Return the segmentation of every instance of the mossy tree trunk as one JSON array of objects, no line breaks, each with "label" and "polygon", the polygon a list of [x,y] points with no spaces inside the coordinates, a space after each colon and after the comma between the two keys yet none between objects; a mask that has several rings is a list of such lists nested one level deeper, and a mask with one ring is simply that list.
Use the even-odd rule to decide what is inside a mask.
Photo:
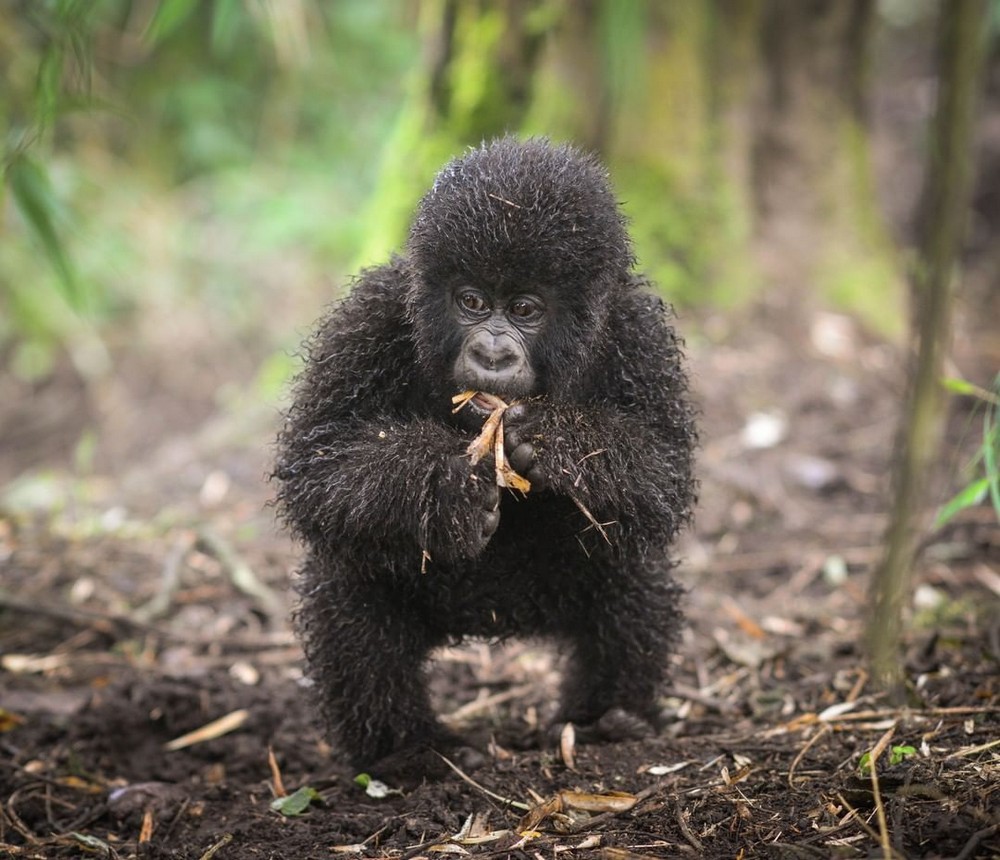
[{"label": "mossy tree trunk", "polygon": [[382,262],[397,247],[404,236],[415,204],[441,165],[466,147],[507,132],[516,132],[521,126],[532,99],[534,72],[546,32],[556,20],[545,0],[424,0],[420,6],[419,24],[425,55],[412,83],[412,93],[399,118],[393,138],[386,147],[379,182],[370,205],[366,244],[361,253],[361,264]]},{"label": "mossy tree trunk", "polygon": [[799,288],[801,299],[811,294],[859,313],[869,326],[885,335],[900,336],[905,330],[905,291],[893,247],[878,206],[869,161],[866,99],[870,41],[875,19],[874,0],[768,0],[760,39],[766,82],[754,137],[753,183],[755,236],[762,276],[769,282]]},{"label": "mossy tree trunk", "polygon": [[883,561],[873,573],[867,636],[873,677],[879,685],[899,695],[903,677],[899,654],[902,614],[914,561],[919,514],[923,506],[928,472],[938,453],[942,415],[941,367],[950,328],[953,279],[967,218],[971,178],[972,125],[981,74],[987,24],[985,0],[947,0],[941,10],[938,102],[932,132],[930,158],[920,210],[918,267],[914,278],[915,332],[917,346],[900,433],[899,453],[894,473],[894,500]]},{"label": "mossy tree trunk", "polygon": [[543,0],[423,0],[420,22],[426,50],[412,96],[387,147],[384,169],[372,203],[363,262],[379,261],[400,244],[414,203],[439,166],[466,146],[507,131],[571,140],[600,153],[611,166],[617,190],[631,218],[640,263],[670,298],[681,303],[733,304],[775,285],[809,306],[840,301],[884,331],[903,318],[902,288],[893,251],[880,215],[869,170],[865,118],[869,42],[876,0],[708,0],[704,3],[594,0],[566,3]]}]

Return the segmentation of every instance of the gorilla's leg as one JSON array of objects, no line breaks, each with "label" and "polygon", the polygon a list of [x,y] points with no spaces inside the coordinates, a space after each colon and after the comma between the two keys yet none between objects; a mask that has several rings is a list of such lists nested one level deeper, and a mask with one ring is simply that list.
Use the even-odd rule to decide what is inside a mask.
[{"label": "gorilla's leg", "polygon": [[573,650],[564,681],[558,723],[572,722],[582,729],[581,738],[618,740],[647,735],[661,726],[662,718],[657,698],[667,673],[669,655],[680,629],[681,613],[678,607],[681,590],[663,571],[637,566],[626,573],[619,569],[609,572],[598,588],[587,595],[584,606],[569,631]]},{"label": "gorilla's leg", "polygon": [[301,602],[296,620],[305,646],[309,675],[315,684],[319,708],[333,737],[337,739],[356,768],[379,770],[375,765],[389,757],[408,756],[433,749],[445,751],[460,742],[436,720],[430,705],[425,678],[425,659],[435,643],[420,614],[402,609],[397,595],[394,601],[389,573],[379,571],[380,576],[363,576],[356,570],[344,570],[338,562],[321,561],[314,556],[306,563],[300,588]]}]

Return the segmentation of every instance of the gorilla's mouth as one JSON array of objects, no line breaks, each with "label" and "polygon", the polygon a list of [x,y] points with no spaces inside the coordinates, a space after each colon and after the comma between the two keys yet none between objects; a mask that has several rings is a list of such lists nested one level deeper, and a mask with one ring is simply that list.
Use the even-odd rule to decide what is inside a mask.
[{"label": "gorilla's mouth", "polygon": [[491,414],[496,407],[495,400],[491,400],[489,395],[483,392],[477,392],[469,401],[468,406],[484,416]]},{"label": "gorilla's mouth", "polygon": [[508,404],[507,398],[484,391],[472,390],[467,390],[452,397],[453,413],[466,416],[466,424],[470,420],[477,426],[496,412],[498,408],[505,408]]}]

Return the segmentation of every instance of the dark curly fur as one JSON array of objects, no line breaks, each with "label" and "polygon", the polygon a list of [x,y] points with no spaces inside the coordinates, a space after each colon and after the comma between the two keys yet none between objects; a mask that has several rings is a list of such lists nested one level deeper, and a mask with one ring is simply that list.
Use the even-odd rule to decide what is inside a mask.
[{"label": "dark curly fur", "polygon": [[[390,772],[394,761],[434,748],[444,751],[461,743],[434,718],[423,675],[429,650],[465,637],[546,636],[566,646],[570,654],[558,719],[581,725],[629,724],[658,724],[657,694],[680,623],[679,590],[669,575],[668,544],[690,517],[695,488],[691,473],[695,431],[680,347],[664,306],[631,271],[634,263],[623,217],[600,165],[571,147],[505,138],[475,150],[445,166],[419,207],[404,255],[359,275],[349,296],[329,313],[313,337],[278,446],[279,510],[309,550],[301,574],[297,621],[324,718],[355,766]],[[475,431],[451,413],[451,398],[459,389],[451,370],[462,336],[449,317],[447,283],[483,281],[544,284],[555,298],[551,322],[530,349],[536,389],[506,416],[508,449],[527,441],[534,475],[545,489],[501,494],[499,524],[484,525],[497,500],[492,461],[472,466],[463,452]],[[606,541],[581,509],[605,525]]]}]

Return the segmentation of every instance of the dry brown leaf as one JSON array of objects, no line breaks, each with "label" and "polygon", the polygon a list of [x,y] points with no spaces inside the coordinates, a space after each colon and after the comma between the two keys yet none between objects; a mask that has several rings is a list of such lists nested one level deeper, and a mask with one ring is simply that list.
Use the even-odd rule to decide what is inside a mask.
[{"label": "dry brown leaf", "polygon": [[566,790],[561,792],[531,809],[520,821],[517,830],[522,833],[536,829],[546,819],[568,810],[591,813],[619,813],[626,812],[634,807],[639,800],[638,796],[623,792],[609,792],[602,794],[572,791]]},{"label": "dry brown leaf", "polygon": [[636,795],[624,792],[610,792],[599,794],[571,791],[562,791],[559,795],[565,808],[594,813],[612,812],[616,813],[625,812],[635,806],[639,799]]},{"label": "dry brown leaf", "polygon": [[520,833],[536,831],[538,827],[546,818],[563,810],[563,803],[560,795],[556,795],[540,804],[531,808],[525,816],[523,816],[516,829]]}]

